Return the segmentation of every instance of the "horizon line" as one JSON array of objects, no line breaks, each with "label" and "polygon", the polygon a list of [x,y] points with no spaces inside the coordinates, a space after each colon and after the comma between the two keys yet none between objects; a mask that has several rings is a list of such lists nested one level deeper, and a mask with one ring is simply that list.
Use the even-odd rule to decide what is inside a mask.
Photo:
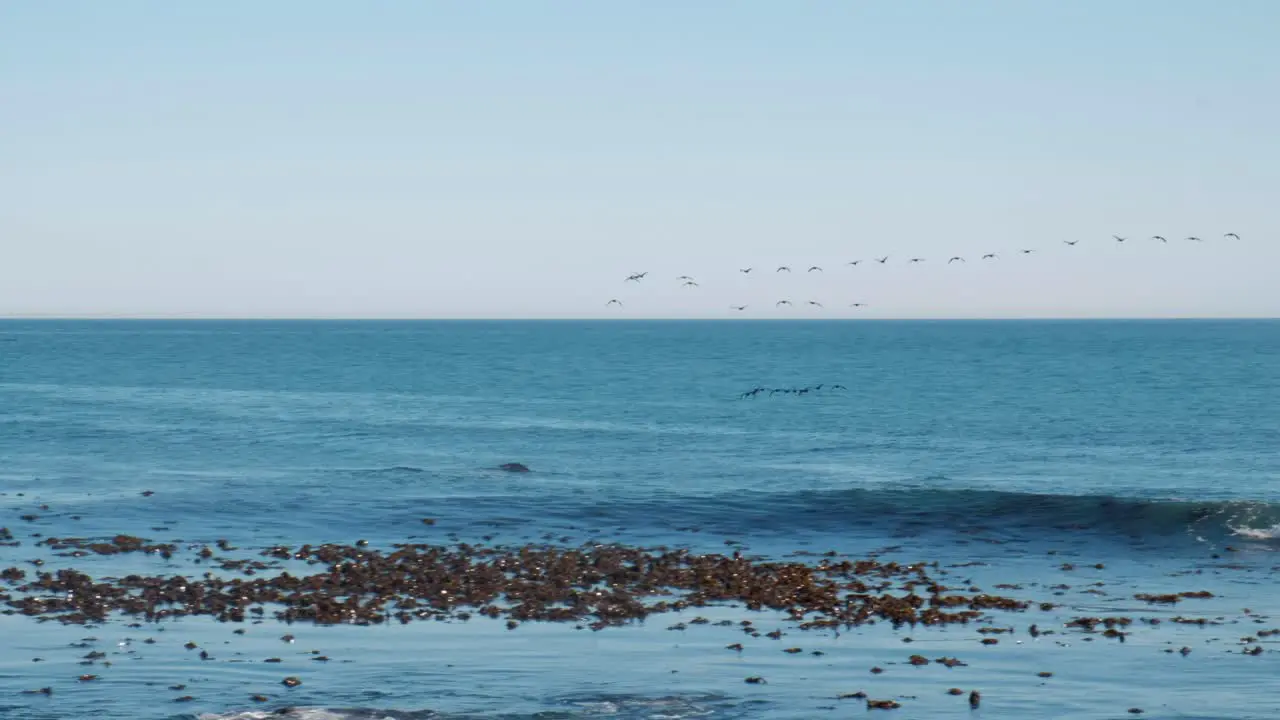
[{"label": "horizon line", "polygon": [[914,321],[937,322],[1113,321],[1201,321],[1280,320],[1277,315],[1171,315],[1167,316],[1153,315],[1082,316],[1062,315],[1028,316],[893,316],[871,317],[801,317],[663,316],[626,317],[580,316],[508,317],[498,316],[329,316],[291,315],[271,316],[227,315],[0,315],[0,322],[25,321],[79,321],[102,322],[120,321],[263,322],[508,322],[644,322],[667,321],[706,322],[905,322]]}]

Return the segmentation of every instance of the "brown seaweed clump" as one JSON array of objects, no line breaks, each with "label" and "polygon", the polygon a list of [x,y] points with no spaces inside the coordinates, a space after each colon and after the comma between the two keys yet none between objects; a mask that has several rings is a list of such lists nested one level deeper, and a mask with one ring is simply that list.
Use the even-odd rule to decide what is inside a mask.
[{"label": "brown seaweed clump", "polygon": [[[267,563],[215,558],[209,547],[200,548],[196,562],[211,559],[241,574],[227,579],[207,572],[198,577],[135,574],[98,580],[75,568],[39,573],[33,579],[15,567],[0,573],[18,591],[7,604],[23,615],[72,623],[100,622],[115,612],[152,621],[184,616],[210,616],[224,622],[240,622],[272,612],[279,621],[366,625],[427,619],[468,618],[475,614],[508,620],[511,629],[526,621],[575,622],[597,629],[643,619],[652,614],[737,602],[751,610],[780,610],[804,628],[851,627],[883,621],[897,626],[969,623],[993,610],[1022,612],[1028,603],[996,595],[951,593],[929,575],[930,565],[824,558],[815,564],[753,560],[739,554],[694,554],[686,550],[648,549],[617,545],[488,547],[468,545],[403,544],[384,554],[360,544],[268,548],[260,554],[272,559],[300,561],[318,569],[313,574],[295,575],[284,570],[269,576]],[[76,548],[107,555],[132,551],[171,555],[176,548],[121,534],[106,543],[51,538],[44,542],[55,548]]]}]

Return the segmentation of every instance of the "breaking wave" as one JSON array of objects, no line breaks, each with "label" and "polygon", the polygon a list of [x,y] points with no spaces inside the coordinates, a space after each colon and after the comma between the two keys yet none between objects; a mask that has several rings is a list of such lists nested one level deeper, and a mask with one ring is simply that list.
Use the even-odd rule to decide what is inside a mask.
[{"label": "breaking wave", "polygon": [[586,508],[571,503],[560,510],[567,516],[584,511],[597,520],[611,518],[623,522],[640,520],[641,516],[666,518],[669,523],[705,524],[710,527],[784,533],[800,528],[829,532],[843,529],[903,525],[940,529],[981,529],[997,533],[1083,532],[1137,539],[1190,535],[1212,541],[1236,538],[1265,541],[1280,539],[1280,503],[1246,500],[1203,500],[1139,498],[1108,495],[1041,494],[972,489],[881,487],[780,492],[743,491],[695,498],[619,500]]}]

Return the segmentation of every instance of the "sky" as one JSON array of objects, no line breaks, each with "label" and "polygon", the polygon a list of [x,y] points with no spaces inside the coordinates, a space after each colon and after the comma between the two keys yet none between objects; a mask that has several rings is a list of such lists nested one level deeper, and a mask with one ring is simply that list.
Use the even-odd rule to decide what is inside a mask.
[{"label": "sky", "polygon": [[0,316],[563,318],[568,317],[1280,317],[1280,51],[1280,4],[1271,0],[883,0],[871,2],[658,1],[642,3],[234,0],[206,3],[131,0],[0,3]]}]

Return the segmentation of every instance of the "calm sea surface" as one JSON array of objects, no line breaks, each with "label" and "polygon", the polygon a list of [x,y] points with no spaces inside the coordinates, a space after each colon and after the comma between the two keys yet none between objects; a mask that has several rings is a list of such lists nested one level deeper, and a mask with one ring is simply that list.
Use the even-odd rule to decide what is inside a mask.
[{"label": "calm sea surface", "polygon": [[[800,550],[940,563],[979,585],[1014,584],[1028,598],[1061,604],[1053,613],[999,614],[996,622],[1016,628],[997,645],[981,645],[975,628],[893,629],[879,624],[834,636],[736,606],[699,611],[712,620],[750,618],[788,633],[782,643],[707,624],[668,631],[689,612],[593,633],[564,623],[436,622],[376,627],[246,624],[247,633],[201,618],[128,628],[129,618],[90,628],[0,615],[0,716],[19,718],[258,717],[291,706],[290,717],[791,718],[862,715],[866,705],[835,696],[859,690],[902,701],[899,718],[1119,718],[1138,708],[1157,718],[1280,718],[1280,637],[1255,633],[1280,626],[1280,322],[394,322],[0,321],[0,521],[20,544],[0,547],[0,566],[38,572],[73,566],[98,577],[137,572],[200,575],[188,557],[58,557],[35,543],[43,536],[97,538],[123,533],[199,547],[223,539],[243,549],[367,539],[376,548],[402,542],[620,542],[724,553],[733,539],[750,554],[782,558]],[[1089,615],[1164,618],[1159,626],[1137,622],[1125,643],[1060,628],[1068,619]],[[1216,597],[1153,608],[1134,593],[1209,590]],[[960,656],[965,667],[908,666],[911,654]],[[738,397],[754,387],[818,386],[809,394]],[[983,691],[981,710],[944,692],[951,686]],[[1033,639],[1025,630],[1032,621],[1060,633]],[[206,661],[183,648],[188,639],[213,650]],[[527,464],[529,475],[495,471],[507,461]],[[1206,626],[1167,622],[1178,615],[1206,618]],[[80,664],[91,649],[108,654],[88,669]],[[285,674],[303,678],[300,688],[281,687]],[[825,655],[781,653],[790,644]],[[47,685],[52,696],[21,694]]]}]

